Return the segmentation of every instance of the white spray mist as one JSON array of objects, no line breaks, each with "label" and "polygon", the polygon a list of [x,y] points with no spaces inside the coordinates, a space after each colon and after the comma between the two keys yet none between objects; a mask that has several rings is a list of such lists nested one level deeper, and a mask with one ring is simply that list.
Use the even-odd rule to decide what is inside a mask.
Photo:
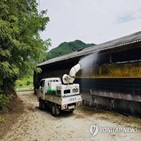
[{"label": "white spray mist", "polygon": [[86,69],[96,65],[98,58],[98,52],[94,52],[96,53],[93,53],[80,59],[79,63],[81,66],[82,71],[84,69]]},{"label": "white spray mist", "polygon": [[86,79],[81,79],[83,78],[87,78],[91,77],[92,74],[91,73],[92,68],[97,65],[97,63],[99,56],[98,52],[94,53],[93,53],[84,57],[80,59],[79,63],[81,67],[81,73],[80,86],[84,86],[82,87],[81,88],[82,92],[84,90],[85,92],[85,86],[88,85],[85,80]]}]

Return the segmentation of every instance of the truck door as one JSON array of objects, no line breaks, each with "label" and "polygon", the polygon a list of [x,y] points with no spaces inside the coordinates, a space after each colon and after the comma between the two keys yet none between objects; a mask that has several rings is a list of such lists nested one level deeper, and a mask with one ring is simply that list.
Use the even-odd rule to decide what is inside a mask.
[{"label": "truck door", "polygon": [[45,91],[44,93],[45,89],[44,91],[45,87],[44,89],[45,85],[45,80],[41,80],[39,85],[39,89],[38,94],[39,92],[40,97],[42,97],[42,99],[45,99]]}]

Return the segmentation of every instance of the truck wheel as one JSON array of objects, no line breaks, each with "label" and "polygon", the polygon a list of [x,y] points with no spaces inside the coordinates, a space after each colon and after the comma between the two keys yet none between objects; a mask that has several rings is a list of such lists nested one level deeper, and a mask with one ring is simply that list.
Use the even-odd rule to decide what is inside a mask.
[{"label": "truck wheel", "polygon": [[42,100],[42,110],[45,110],[46,109],[46,105],[44,100]]},{"label": "truck wheel", "polygon": [[57,116],[60,115],[60,110],[58,106],[57,105],[55,106],[56,110],[56,114]]},{"label": "truck wheel", "polygon": [[58,106],[54,104],[53,103],[51,110],[53,116],[57,116],[60,115],[60,110]]},{"label": "truck wheel", "polygon": [[71,110],[70,109],[69,113],[72,114],[74,110],[75,109]]},{"label": "truck wheel", "polygon": [[43,100],[39,99],[39,109],[42,109],[42,101]]},{"label": "truck wheel", "polygon": [[39,107],[41,110],[45,110],[45,104],[44,100],[40,99],[39,102]]},{"label": "truck wheel", "polygon": [[51,108],[51,112],[53,116],[56,116],[56,109],[54,103]]}]

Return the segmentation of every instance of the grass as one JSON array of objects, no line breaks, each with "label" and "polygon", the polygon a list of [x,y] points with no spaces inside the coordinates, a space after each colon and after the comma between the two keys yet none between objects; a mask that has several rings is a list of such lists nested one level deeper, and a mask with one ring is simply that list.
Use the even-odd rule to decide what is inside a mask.
[{"label": "grass", "polygon": [[31,75],[31,76],[23,78],[24,79],[20,79],[16,81],[16,92],[22,92],[33,91],[33,75]]},{"label": "grass", "polygon": [[33,86],[33,76],[29,76],[31,77],[26,77],[22,79],[20,79],[16,81],[16,87],[30,86]]}]

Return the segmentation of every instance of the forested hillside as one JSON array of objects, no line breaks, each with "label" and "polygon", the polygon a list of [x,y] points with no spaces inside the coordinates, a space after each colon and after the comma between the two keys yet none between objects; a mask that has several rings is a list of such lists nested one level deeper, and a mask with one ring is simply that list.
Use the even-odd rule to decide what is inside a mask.
[{"label": "forested hillside", "polygon": [[47,52],[46,56],[46,60],[47,60],[57,57],[67,54],[74,52],[74,51],[82,49],[88,47],[95,45],[96,44],[90,43],[92,44],[87,44],[79,40],[74,40],[76,41],[68,42],[64,42],[60,44],[57,48],[50,50],[52,51]]}]

